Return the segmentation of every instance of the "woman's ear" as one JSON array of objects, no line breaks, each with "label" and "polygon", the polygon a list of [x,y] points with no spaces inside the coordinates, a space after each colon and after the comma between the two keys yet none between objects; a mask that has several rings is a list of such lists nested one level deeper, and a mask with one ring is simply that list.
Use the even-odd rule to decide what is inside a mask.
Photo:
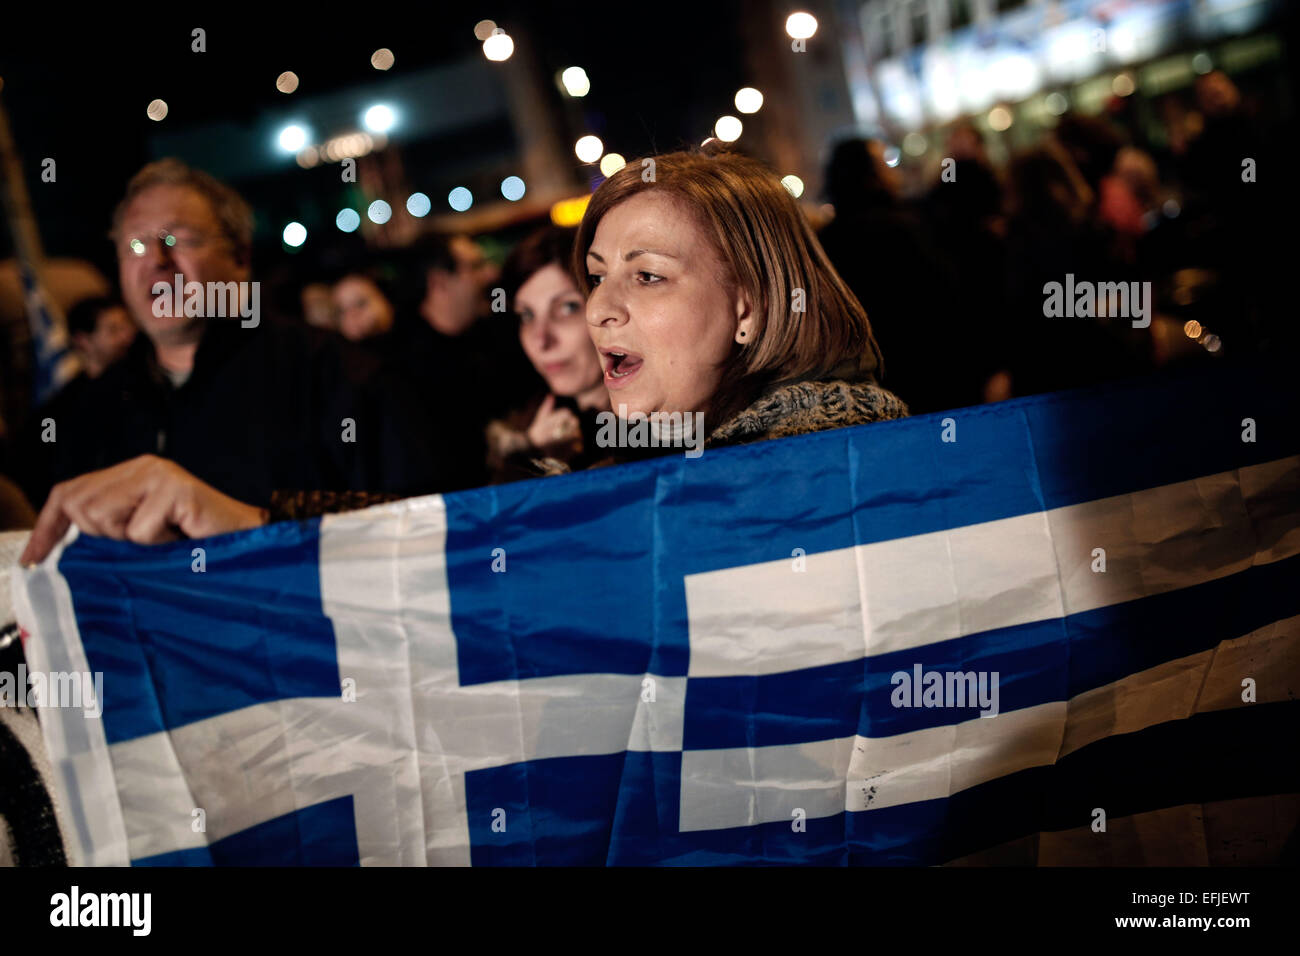
[{"label": "woman's ear", "polygon": [[737,325],[734,338],[738,344],[745,345],[751,342],[755,337],[757,324],[753,314],[753,309],[748,297],[743,290],[737,290],[735,305]]}]

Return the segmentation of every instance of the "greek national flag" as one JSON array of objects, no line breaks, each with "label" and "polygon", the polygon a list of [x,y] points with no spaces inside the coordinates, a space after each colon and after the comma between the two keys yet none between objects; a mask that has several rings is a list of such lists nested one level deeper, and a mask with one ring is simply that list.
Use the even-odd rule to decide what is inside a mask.
[{"label": "greek national flag", "polygon": [[152,549],[77,535],[18,581],[15,595],[32,671],[103,673],[102,718],[71,708],[47,708],[41,719],[82,864],[938,864],[1028,845],[1028,862],[1135,860],[1121,845],[1160,827],[1179,852],[1138,854],[1141,863],[1214,861],[1226,838],[1208,808],[1237,807],[1232,840],[1254,825],[1279,857],[1300,786],[1300,439],[1297,400],[1270,376],[1218,367],[1214,372],[1036,398],[442,496]]},{"label": "greek national flag", "polygon": [[31,330],[34,353],[34,399],[38,404],[47,401],[77,373],[77,361],[68,348],[66,330],[63,320],[51,307],[48,295],[27,262],[20,263],[25,306]]}]

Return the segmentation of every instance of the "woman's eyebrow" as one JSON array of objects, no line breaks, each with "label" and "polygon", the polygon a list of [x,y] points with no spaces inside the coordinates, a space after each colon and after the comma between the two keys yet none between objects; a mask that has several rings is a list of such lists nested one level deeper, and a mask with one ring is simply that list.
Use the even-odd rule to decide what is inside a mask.
[{"label": "woman's eyebrow", "polygon": [[[673,259],[680,259],[681,257],[675,254],[657,249],[639,248],[629,251],[624,257],[624,261],[629,261],[643,254],[651,254]],[[588,250],[587,256],[603,264],[606,260],[593,250]]]},{"label": "woman's eyebrow", "polygon": [[629,261],[643,254],[650,254],[672,259],[678,259],[680,257],[672,253],[657,249],[638,248],[630,251],[624,258],[624,261]]}]

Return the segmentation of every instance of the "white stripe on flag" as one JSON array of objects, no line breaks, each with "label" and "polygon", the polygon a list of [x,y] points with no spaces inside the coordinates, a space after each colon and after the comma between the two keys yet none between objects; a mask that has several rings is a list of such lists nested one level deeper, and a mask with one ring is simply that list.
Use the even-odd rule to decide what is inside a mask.
[{"label": "white stripe on flag", "polygon": [[[68,839],[69,862],[74,865],[117,866],[129,863],[127,832],[120,807],[102,717],[87,717],[82,708],[48,707],[40,711],[41,726],[53,772],[73,830]],[[23,576],[13,575],[11,587],[17,617],[27,625],[30,635],[24,647],[30,673],[89,673],[89,665],[81,642],[69,588],[57,569],[63,553],[79,534],[74,525],[44,563]]]},{"label": "white stripe on flag", "polygon": [[719,829],[790,820],[797,807],[813,819],[847,811],[871,810],[944,797],[1013,772],[1054,763],[1061,756],[1102,738],[1133,732],[1198,713],[1243,706],[1241,679],[1258,676],[1257,699],[1260,703],[1292,700],[1300,690],[1300,617],[1293,616],[1203,652],[1163,664],[1062,701],[882,738],[856,736],[797,745],[686,751],[682,761],[681,830]]},{"label": "white stripe on flag", "polygon": [[[686,590],[691,637],[690,677],[763,675],[837,663],[917,647],[991,629],[1049,619],[1205,583],[1251,567],[1300,554],[1300,512],[1293,506],[1300,493],[1300,456],[1258,466],[1037,513],[805,556],[806,570],[798,571],[793,558],[686,576]],[[1106,573],[1092,571],[1095,548],[1105,549]]]}]

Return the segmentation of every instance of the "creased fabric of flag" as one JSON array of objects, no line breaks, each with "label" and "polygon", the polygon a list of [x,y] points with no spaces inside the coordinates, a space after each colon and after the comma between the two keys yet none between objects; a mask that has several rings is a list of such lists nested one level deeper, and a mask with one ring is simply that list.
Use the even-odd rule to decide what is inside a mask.
[{"label": "creased fabric of flag", "polygon": [[[1017,845],[1025,862],[1220,862],[1233,840],[1282,857],[1300,795],[1300,436],[1295,395],[1277,380],[1244,367],[1035,398],[459,493],[199,541],[149,548],[73,535],[42,566],[19,577],[15,597],[34,670],[103,672],[102,719],[68,708],[45,710],[42,722],[78,862],[100,864],[942,864]],[[926,706],[896,675],[997,674],[997,706]]]}]

